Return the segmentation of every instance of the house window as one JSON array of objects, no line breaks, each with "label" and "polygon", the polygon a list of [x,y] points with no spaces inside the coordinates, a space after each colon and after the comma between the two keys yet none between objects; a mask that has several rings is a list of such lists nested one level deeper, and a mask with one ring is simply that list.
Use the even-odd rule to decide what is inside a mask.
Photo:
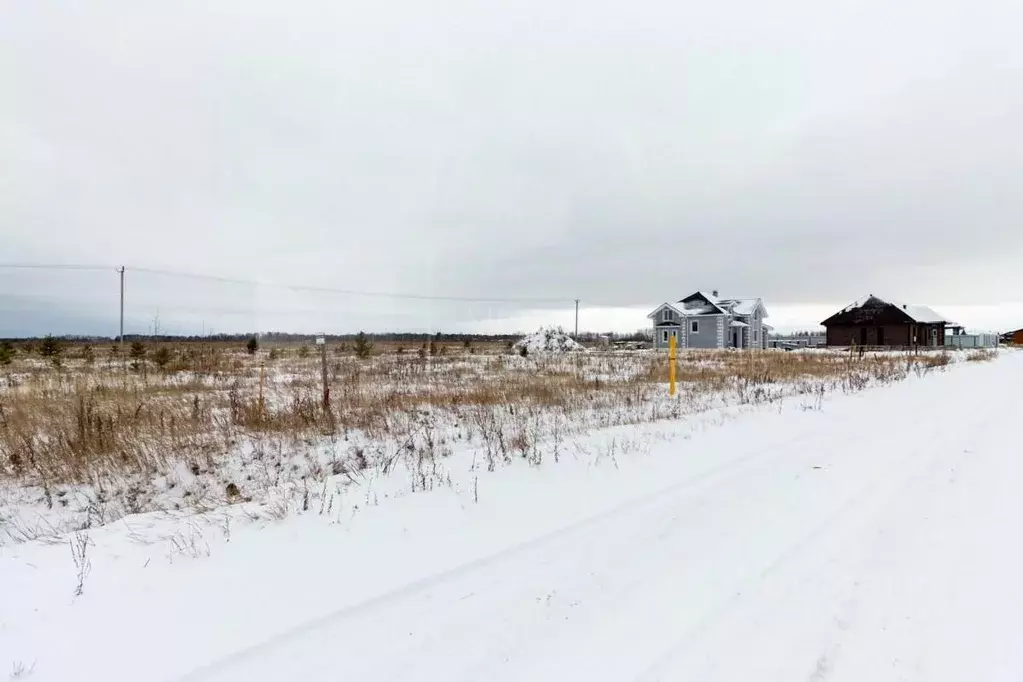
[{"label": "house window", "polygon": [[755,343],[759,341],[759,335],[758,330],[754,330],[753,333],[753,340]]},{"label": "house window", "polygon": [[668,341],[668,331],[664,330],[666,331],[662,331],[662,341],[665,343],[669,342]]},{"label": "house window", "polygon": [[692,333],[699,333],[699,323],[697,320],[693,320],[692,322],[691,320],[690,331]]}]

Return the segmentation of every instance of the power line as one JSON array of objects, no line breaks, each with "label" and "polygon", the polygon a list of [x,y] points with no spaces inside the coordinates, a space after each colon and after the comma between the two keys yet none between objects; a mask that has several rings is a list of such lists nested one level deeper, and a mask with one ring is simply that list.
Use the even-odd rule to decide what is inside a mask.
[{"label": "power line", "polygon": [[[271,282],[152,268],[125,266],[126,271],[224,283],[302,291],[355,296],[411,300],[465,302],[469,303],[546,304],[561,304],[572,306],[576,304],[576,298],[568,297],[559,298],[551,297],[475,297],[417,294],[360,290]],[[107,265],[74,264],[0,263],[0,269],[61,270],[119,272],[119,266]],[[613,303],[587,301],[587,307],[626,307],[631,304],[619,302]]]},{"label": "power line", "polygon": [[224,277],[213,275],[148,268],[127,267],[127,271],[174,277],[178,277],[273,288],[281,288],[296,291],[323,293],[368,297],[410,300],[488,303],[547,303],[572,304],[575,298],[524,298],[447,296],[359,290],[279,283]]},{"label": "power line", "polygon": [[45,264],[23,263],[0,263],[0,269],[29,269],[52,270],[68,270],[91,271],[117,271],[116,266],[104,265],[66,264]]},{"label": "power line", "polygon": [[[430,301],[445,301],[479,303],[521,303],[573,304],[576,299],[571,297],[556,298],[552,297],[486,297],[420,294],[350,289],[263,281],[153,268],[125,266],[126,271],[166,276],[211,281],[226,283],[310,292],[379,298]],[[27,263],[0,263],[0,269],[107,271],[118,272],[120,268],[110,265]]]}]

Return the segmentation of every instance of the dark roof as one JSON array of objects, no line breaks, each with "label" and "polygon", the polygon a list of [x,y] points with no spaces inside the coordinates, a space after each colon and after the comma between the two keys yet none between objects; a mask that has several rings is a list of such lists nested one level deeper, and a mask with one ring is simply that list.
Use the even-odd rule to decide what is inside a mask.
[{"label": "dark roof", "polygon": [[821,323],[822,327],[836,323],[840,317],[854,312],[859,309],[884,308],[897,311],[909,322],[914,322],[920,324],[947,324],[951,322],[927,306],[898,303],[875,296],[871,294],[858,300],[847,306]]}]

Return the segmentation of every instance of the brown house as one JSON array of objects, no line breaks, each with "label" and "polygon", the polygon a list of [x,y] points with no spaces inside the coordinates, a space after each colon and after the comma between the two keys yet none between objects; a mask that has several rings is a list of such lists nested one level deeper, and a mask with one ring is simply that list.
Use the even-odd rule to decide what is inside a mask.
[{"label": "brown house", "polygon": [[953,323],[926,306],[898,303],[881,299],[872,294],[853,303],[821,323],[827,329],[826,336],[828,346],[894,346],[898,347],[921,346],[937,347],[945,345],[945,328]]},{"label": "brown house", "polygon": [[1001,338],[1002,343],[1014,344],[1019,345],[1023,345],[1023,329],[1020,329],[1005,333]]}]

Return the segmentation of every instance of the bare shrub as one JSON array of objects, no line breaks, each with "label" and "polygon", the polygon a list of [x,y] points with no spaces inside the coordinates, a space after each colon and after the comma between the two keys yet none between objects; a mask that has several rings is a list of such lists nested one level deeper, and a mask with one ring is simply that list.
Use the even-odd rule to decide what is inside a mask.
[{"label": "bare shrub", "polygon": [[211,552],[210,546],[206,541],[202,532],[196,524],[193,522],[188,524],[187,533],[183,530],[173,533],[165,538],[170,547],[167,558],[172,562],[175,557],[180,556],[195,559],[210,556]]},{"label": "bare shrub", "polygon": [[27,668],[23,661],[15,661],[12,665],[12,669],[8,679],[15,680],[19,680],[27,677],[33,673],[35,669],[35,661],[29,666]]},{"label": "bare shrub", "polygon": [[76,570],[77,580],[76,587],[74,592],[75,596],[82,596],[85,582],[91,570],[91,561],[88,557],[88,549],[90,545],[90,538],[87,528],[76,532],[69,541],[72,557]]}]

